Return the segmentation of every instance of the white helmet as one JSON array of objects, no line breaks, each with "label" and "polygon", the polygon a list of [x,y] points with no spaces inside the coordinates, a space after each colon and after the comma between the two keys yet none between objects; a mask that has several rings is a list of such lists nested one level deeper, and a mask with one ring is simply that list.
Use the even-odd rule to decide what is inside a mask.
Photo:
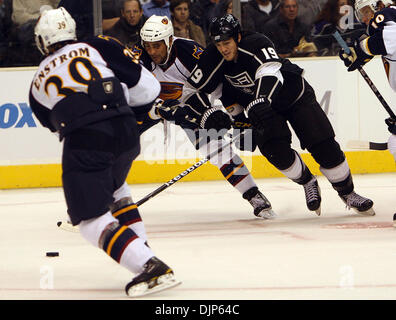
[{"label": "white helmet", "polygon": [[76,25],[75,21],[67,11],[62,7],[56,9],[48,10],[43,12],[38,20],[34,31],[36,44],[38,48],[43,55],[48,55],[49,53],[48,47],[59,42],[71,40],[77,40],[76,33]]},{"label": "white helmet", "polygon": [[152,15],[148,19],[143,26],[140,32],[141,39],[142,41],[142,45],[144,45],[144,42],[154,42],[164,40],[165,43],[168,49],[168,58],[172,45],[170,39],[174,33],[173,26],[171,20],[167,16],[163,16]]},{"label": "white helmet", "polygon": [[378,5],[381,1],[385,7],[386,7],[393,4],[393,1],[389,0],[356,0],[355,5],[355,14],[359,21],[362,21],[363,14],[361,13],[361,9],[362,9],[367,6],[374,12],[378,11],[379,9]]}]

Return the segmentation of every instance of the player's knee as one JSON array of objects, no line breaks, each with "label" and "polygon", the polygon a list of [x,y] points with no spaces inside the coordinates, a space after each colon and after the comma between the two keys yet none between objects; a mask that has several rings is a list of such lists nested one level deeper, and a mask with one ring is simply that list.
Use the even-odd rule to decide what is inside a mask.
[{"label": "player's knee", "polygon": [[282,170],[289,168],[293,163],[295,159],[295,154],[289,143],[285,141],[274,141],[272,142],[268,142],[264,144],[260,144],[258,145],[261,152],[267,159],[270,163],[274,165],[277,169]]},{"label": "player's knee", "polygon": [[103,215],[92,219],[81,221],[79,225],[79,230],[84,239],[85,239],[89,242],[96,247],[102,248],[100,242],[103,241],[104,232],[108,226],[114,223],[118,224],[118,220],[112,216],[112,215],[109,211]]},{"label": "player's knee", "polygon": [[344,154],[340,148],[339,144],[332,138],[320,142],[314,145],[308,149],[312,156],[319,165],[324,168],[332,168],[337,166],[344,162],[345,158]]}]

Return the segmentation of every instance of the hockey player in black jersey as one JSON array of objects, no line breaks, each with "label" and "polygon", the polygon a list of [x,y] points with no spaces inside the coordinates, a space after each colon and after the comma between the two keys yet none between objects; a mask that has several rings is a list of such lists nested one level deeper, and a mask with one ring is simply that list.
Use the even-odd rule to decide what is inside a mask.
[{"label": "hockey player in black jersey", "polygon": [[125,181],[133,161],[140,152],[139,134],[134,113],[146,113],[160,92],[160,85],[153,75],[133,58],[132,52],[113,39],[100,37],[77,43],[75,22],[64,7],[43,12],[39,19],[35,28],[35,37],[38,49],[46,56],[39,66],[31,85],[29,97],[32,110],[42,125],[51,131],[57,133],[63,142],[62,165],[62,182],[69,216],[73,225],[78,225],[81,235],[94,246],[102,249],[118,263],[138,275],[124,288],[129,296],[136,297],[172,287],[180,283],[175,279],[172,269],[156,257],[147,243],[147,237],[144,226],[136,205],[132,201],[129,188]]},{"label": "hockey player in black jersey", "polygon": [[[139,128],[142,133],[162,120],[172,121],[181,126],[194,146],[206,155],[208,149],[213,151],[217,149],[219,144],[224,144],[222,139],[218,140],[217,132],[207,147],[207,141],[202,139],[208,136],[205,125],[183,121],[182,108],[177,106],[187,104],[197,109],[201,105],[205,107],[211,105],[206,94],[198,93],[186,87],[187,80],[204,50],[199,44],[191,40],[173,37],[173,28],[171,20],[165,16],[152,15],[145,23],[141,30],[142,44],[135,47],[134,51],[144,66],[152,71],[161,85],[160,98],[166,102],[154,106],[147,116],[143,118]],[[255,216],[266,219],[273,219],[275,215],[270,203],[267,199],[259,190],[243,160],[229,147],[225,147],[221,153],[211,159],[210,162],[218,167],[221,173],[230,184],[241,193],[244,199],[248,200],[253,207]],[[213,130],[230,129],[231,121],[228,114],[220,110],[216,110],[212,114],[204,116],[207,123],[214,122]]]},{"label": "hockey player in black jersey", "polygon": [[[395,44],[396,34],[396,6],[393,6],[393,1],[389,0],[357,0],[355,3],[355,11],[359,20],[367,25],[367,34],[356,40],[353,47],[351,47],[351,54],[346,54],[343,49],[340,52],[340,57],[348,68],[348,71],[353,71],[369,62],[375,55],[381,55],[389,83],[392,89],[396,92],[396,48]],[[388,148],[396,162],[396,120],[391,117],[385,120],[391,135],[388,140]],[[396,113],[396,108],[393,112]]]},{"label": "hockey player in black jersey", "polygon": [[308,209],[320,215],[321,195],[318,183],[297,152],[291,148],[291,133],[288,127],[289,122],[299,139],[302,149],[307,149],[320,166],[320,170],[329,181],[347,207],[352,208],[358,213],[366,215],[374,215],[373,201],[355,193],[350,169],[344,154],[335,140],[335,134],[327,117],[317,101],[313,89],[303,76],[303,70],[288,60],[279,57],[272,42],[262,34],[242,32],[238,21],[231,13],[212,21],[210,28],[210,36],[213,43],[205,50],[188,80],[191,85],[202,92],[210,92],[221,83],[223,87],[221,101],[226,108],[232,106],[232,115],[243,117],[244,112],[253,126],[255,140],[261,153],[278,169],[291,180],[303,186]]}]

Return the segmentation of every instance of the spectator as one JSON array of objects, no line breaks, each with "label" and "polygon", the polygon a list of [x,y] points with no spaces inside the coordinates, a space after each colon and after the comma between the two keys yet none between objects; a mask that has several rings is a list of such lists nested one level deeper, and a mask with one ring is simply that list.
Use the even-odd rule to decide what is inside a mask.
[{"label": "spectator", "polygon": [[210,40],[208,36],[208,28],[211,21],[214,16],[214,10],[216,5],[219,0],[195,0],[191,7],[190,18],[195,24],[200,26],[204,33],[206,38],[206,43],[209,44]]},{"label": "spectator", "polygon": [[233,5],[232,0],[219,0],[214,9],[214,17],[218,17],[219,18],[223,16],[228,13],[231,14],[232,14],[233,9]]},{"label": "spectator", "polygon": [[142,6],[143,10],[143,14],[148,18],[153,15],[162,16],[166,16],[170,19],[171,19],[170,6],[169,2],[166,0],[151,0]]},{"label": "spectator", "polygon": [[14,66],[31,66],[38,65],[42,58],[35,45],[34,38],[34,28],[41,12],[47,9],[56,8],[60,0],[12,0],[12,13],[11,17],[12,25],[10,32],[10,44],[12,53],[8,55],[10,64]]},{"label": "spectator", "polygon": [[185,38],[194,40],[199,44],[204,47],[206,46],[206,39],[201,27],[197,26],[189,19],[191,2],[188,0],[171,0],[170,5],[170,9],[172,17],[172,21],[174,29],[174,35],[177,37]]},{"label": "spectator", "polygon": [[312,26],[318,15],[324,6],[327,1],[328,0],[298,0],[298,7],[299,5],[298,13],[298,17],[301,22],[309,26]]},{"label": "spectator", "polygon": [[279,0],[250,0],[243,6],[242,17],[242,26],[244,30],[248,30],[265,34],[265,25],[268,20],[273,17],[278,13],[279,4]]},{"label": "spectator", "polygon": [[319,14],[315,21],[311,32],[312,34],[312,38],[319,51],[319,55],[337,55],[340,48],[332,35],[336,30],[340,32],[344,38],[352,38],[347,42],[349,42],[358,37],[365,32],[365,27],[355,20],[353,12],[352,1],[348,0],[328,0]]},{"label": "spectator", "polygon": [[310,42],[309,43],[310,27],[300,22],[301,21],[297,18],[298,12],[298,5],[297,0],[280,0],[279,14],[269,20],[266,24],[265,33],[273,42],[278,53],[281,57],[310,56],[316,55],[317,49],[314,43]]},{"label": "spectator", "polygon": [[124,0],[123,5],[121,9],[121,16],[119,20],[115,24],[112,28],[105,32],[104,33],[117,39],[129,48],[133,48],[135,44],[140,41],[140,30],[147,18],[143,14],[143,10],[139,0]]},{"label": "spectator", "polygon": [[[110,29],[119,21],[120,17],[120,10],[122,7],[122,1],[118,0],[102,0],[102,27],[103,33],[104,33]],[[121,6],[120,4],[121,1]]]}]

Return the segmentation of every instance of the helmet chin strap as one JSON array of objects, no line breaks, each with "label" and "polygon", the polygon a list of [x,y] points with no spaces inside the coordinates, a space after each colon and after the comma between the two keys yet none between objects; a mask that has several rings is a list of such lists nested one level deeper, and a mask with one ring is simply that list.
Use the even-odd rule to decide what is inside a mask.
[{"label": "helmet chin strap", "polygon": [[168,46],[167,44],[167,56],[164,62],[158,65],[161,67],[166,67],[171,55],[171,51],[173,44],[173,37],[171,37],[169,38],[170,42]]}]

